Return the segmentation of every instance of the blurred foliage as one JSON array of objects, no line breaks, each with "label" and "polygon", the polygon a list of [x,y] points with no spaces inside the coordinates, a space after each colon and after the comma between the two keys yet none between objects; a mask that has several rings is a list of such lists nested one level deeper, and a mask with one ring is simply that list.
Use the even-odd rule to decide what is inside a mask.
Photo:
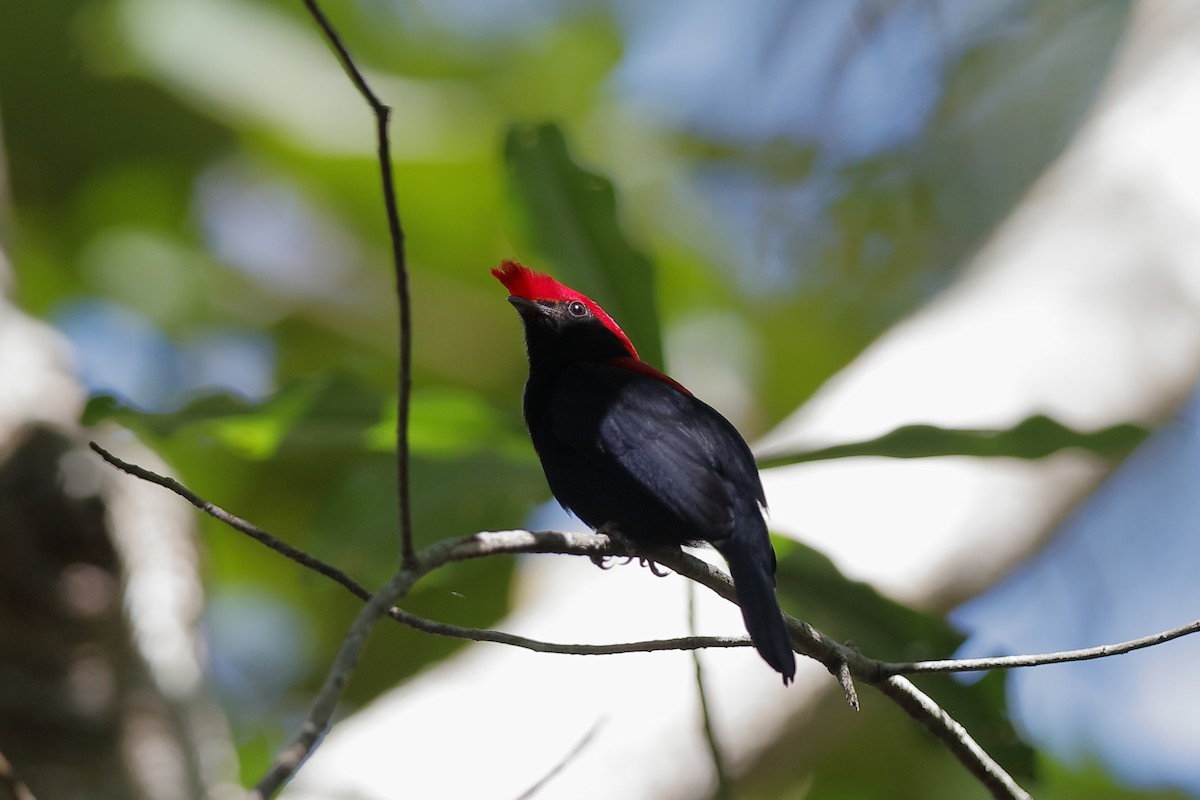
[{"label": "blurred foliage", "polygon": [[[861,712],[847,715],[841,693],[832,691],[813,716],[797,722],[797,730],[769,749],[749,776],[739,782],[737,796],[751,800],[804,797],[808,800],[840,800],[844,798],[923,798],[953,800],[990,797],[989,792],[946,756],[941,744],[883,698],[871,691],[860,691]],[[796,542],[776,540],[780,594],[783,606],[834,638],[848,642],[875,657],[891,661],[910,661],[940,658],[954,650],[963,638],[944,621],[894,603],[866,584],[846,579],[825,556]],[[1035,797],[1073,800],[1138,797],[1147,800],[1179,800],[1190,795],[1170,790],[1134,792],[1095,765],[1066,766],[1033,749],[1021,740],[1006,711],[1003,670],[985,673],[915,675],[909,678],[970,731],[975,740]],[[798,784],[796,775],[809,776]]]},{"label": "blurred foliage", "polygon": [[620,231],[613,186],[601,176],[582,170],[571,160],[562,131],[554,124],[529,125],[510,127],[505,144],[505,155],[515,196],[514,206],[525,211],[525,228],[564,282],[596,300],[617,320],[638,349],[640,358],[660,367],[664,364],[654,302],[653,268],[646,257],[630,245]]},{"label": "blurred foliage", "polygon": [[[936,109],[913,140],[855,161],[832,164],[814,140],[727,139],[700,125],[669,124],[622,104],[618,72],[633,43],[615,4],[557,4],[520,22],[456,26],[431,3],[397,2],[330,4],[329,11],[383,99],[396,107],[392,125],[398,198],[407,239],[414,302],[413,511],[419,545],[482,529],[516,527],[548,493],[519,416],[524,367],[519,323],[487,269],[509,256],[555,272],[608,307],[650,362],[690,355],[670,333],[720,312],[751,350],[727,365],[754,401],[737,421],[750,436],[788,414],[886,327],[935,293],[1060,148],[1090,100],[1126,13],[1125,2],[1036,4],[1017,10],[950,59]],[[290,0],[64,0],[21,4],[0,27],[0,99],[12,203],[1,226],[20,305],[71,332],[84,364],[100,376],[85,421],[126,425],[150,442],[194,491],[374,586],[395,567],[395,331],[392,277],[369,115],[297,3]],[[343,590],[205,518],[206,578],[211,596],[272,597],[313,641],[298,658],[296,681],[233,720],[244,774],[255,776],[315,688],[358,603]],[[824,742],[795,742],[746,782],[755,797],[825,797],[970,796],[971,778],[893,711],[868,710],[861,721],[842,715]],[[907,659],[950,654],[958,640],[942,621],[895,605],[841,577],[815,552],[781,547],[780,584],[785,603],[837,637],[852,638],[873,655]],[[1136,430],[1077,433],[1041,417],[1006,432],[905,429],[878,440],[807,456],[975,454],[1032,457],[1070,446],[1108,453],[1131,446]],[[420,583],[404,607],[437,619],[486,628],[508,610],[512,560],[488,559],[450,566]],[[374,636],[346,696],[358,705],[456,650],[456,642],[386,625]],[[1020,772],[1029,772],[1032,754],[1011,735],[995,678],[971,686],[933,677],[923,683]],[[807,218],[783,193],[808,181],[825,187]],[[215,339],[249,343],[267,360],[257,368],[211,346]],[[1068,773],[1054,771],[1040,797],[1084,797]],[[760,202],[738,223],[738,186],[752,186]],[[82,309],[103,311],[112,326],[72,328]],[[141,403],[129,386],[155,386],[159,403]],[[678,376],[701,395],[705,377]],[[861,752],[890,754],[864,767]]]},{"label": "blurred foliage", "polygon": [[[940,658],[956,650],[963,640],[944,620],[904,607],[880,595],[870,585],[846,579],[825,556],[797,542],[780,543],[777,578],[783,607],[837,640],[848,641],[870,656],[890,661],[913,661]],[[1022,786],[1033,773],[1033,751],[1019,740],[1006,714],[1002,675],[995,674],[968,684],[951,675],[918,676],[916,683],[969,731],[979,744],[999,762]]]},{"label": "blurred foliage", "polygon": [[761,469],[811,461],[862,456],[879,456],[897,458],[922,458],[957,455],[982,457],[1043,458],[1066,448],[1078,449],[1109,457],[1126,455],[1146,438],[1148,431],[1136,425],[1122,424],[1091,432],[1076,431],[1044,415],[1035,415],[1024,420],[1009,430],[948,429],[930,425],[903,426],[874,439],[792,454],[764,454],[757,459]]}]

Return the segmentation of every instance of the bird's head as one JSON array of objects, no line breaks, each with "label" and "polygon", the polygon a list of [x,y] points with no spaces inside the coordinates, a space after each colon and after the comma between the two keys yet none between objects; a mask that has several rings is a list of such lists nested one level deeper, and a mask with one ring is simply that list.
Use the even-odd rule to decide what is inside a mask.
[{"label": "bird's head", "polygon": [[596,303],[581,293],[564,285],[547,275],[529,269],[513,261],[505,261],[491,272],[510,292],[509,300],[519,312],[524,323],[528,351],[531,361],[564,362],[621,358],[638,358],[636,349],[615,321]]}]

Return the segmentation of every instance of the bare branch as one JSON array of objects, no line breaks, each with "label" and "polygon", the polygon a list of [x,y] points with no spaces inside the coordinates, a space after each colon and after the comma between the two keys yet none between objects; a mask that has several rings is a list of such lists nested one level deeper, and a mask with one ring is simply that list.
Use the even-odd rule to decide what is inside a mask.
[{"label": "bare branch", "polygon": [[[726,760],[713,724],[704,678],[703,666],[699,651],[692,651],[692,657],[696,684],[702,715],[703,730],[709,749],[717,781],[717,786],[713,796],[717,800],[730,800],[735,796],[732,783],[726,767]],[[690,582],[687,587],[688,609],[688,629],[694,636],[696,628],[696,615],[695,584]]]},{"label": "bare branch", "polygon": [[397,598],[405,595],[424,572],[403,566],[395,575],[368,600],[348,629],[337,654],[301,728],[281,752],[270,769],[248,796],[249,800],[264,800],[274,795],[286,783],[315,748],[329,726],[345,686],[356,666],[360,654],[370,634]]},{"label": "bare branch", "polygon": [[15,773],[11,765],[2,753],[0,753],[0,798],[7,800],[36,800],[34,795]]},{"label": "bare branch", "polygon": [[999,800],[1030,800],[1030,795],[1021,788],[986,751],[981,748],[964,728],[930,698],[902,676],[892,676],[874,685],[946,745],[953,755]]},{"label": "bare branch", "polygon": [[576,758],[580,755],[587,746],[595,737],[605,722],[605,718],[601,717],[592,726],[576,744],[550,771],[524,792],[515,800],[528,800],[533,797],[551,780]]},{"label": "bare branch", "polygon": [[860,710],[859,700],[853,679],[853,675],[850,665],[847,661],[843,660],[838,663],[836,671],[833,673],[843,691],[844,698],[849,706],[854,710]]},{"label": "bare branch", "polygon": [[751,640],[746,637],[695,636],[605,644],[575,644],[548,642],[499,631],[466,627],[430,620],[398,608],[394,608],[388,613],[393,619],[417,630],[433,634],[474,641],[503,644],[543,653],[589,656],[668,651],[684,651],[714,648],[736,648],[753,646]]},{"label": "bare branch", "polygon": [[391,108],[382,102],[370,87],[335,29],[315,0],[302,0],[333,50],[348,76],[370,107],[375,117],[379,169],[391,246],[399,314],[398,347],[399,351],[397,416],[397,433],[398,495],[402,565],[411,565],[415,556],[412,530],[410,492],[410,458],[408,436],[408,425],[410,405],[412,361],[411,303],[403,233],[395,190],[388,129]]},{"label": "bare branch", "polygon": [[371,595],[368,591],[342,571],[279,539],[266,531],[206,500],[172,478],[160,475],[142,467],[123,461],[92,441],[88,445],[107,462],[121,471],[172,491],[205,513],[300,564],[339,583],[361,599],[368,600]]},{"label": "bare branch", "polygon": [[1122,654],[1158,645],[1181,637],[1200,632],[1200,619],[1191,623],[1166,631],[1119,643],[1080,649],[1039,654],[1005,656],[971,659],[957,659],[894,663],[882,662],[878,666],[882,674],[889,675],[977,671],[996,669],[1009,669],[1098,659]]}]

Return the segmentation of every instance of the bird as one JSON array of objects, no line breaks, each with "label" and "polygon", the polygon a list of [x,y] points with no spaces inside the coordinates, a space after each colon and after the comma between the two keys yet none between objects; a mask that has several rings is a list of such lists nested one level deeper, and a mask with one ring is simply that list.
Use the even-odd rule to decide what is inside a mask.
[{"label": "bird", "polygon": [[626,333],[595,301],[549,276],[507,259],[491,271],[510,293],[508,299],[523,320],[529,372],[523,395],[523,416],[551,492],[560,504],[594,530],[616,533],[616,540],[649,547],[714,546],[728,564],[747,631],[760,656],[789,683],[795,678],[795,655],[776,595],[776,558],[765,522],[766,498],[751,450],[732,423],[678,382],[641,359]]}]

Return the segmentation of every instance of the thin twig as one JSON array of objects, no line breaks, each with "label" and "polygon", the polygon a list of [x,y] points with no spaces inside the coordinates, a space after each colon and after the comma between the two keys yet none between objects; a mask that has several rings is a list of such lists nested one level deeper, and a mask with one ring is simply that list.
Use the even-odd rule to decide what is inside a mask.
[{"label": "thin twig", "polygon": [[[692,651],[693,668],[702,715],[703,730],[709,749],[717,781],[717,785],[714,797],[718,800],[732,800],[735,796],[723,752],[716,734],[711,715],[704,679],[704,673],[700,651]],[[696,635],[696,611],[695,584],[690,582],[687,586],[688,612],[688,625],[689,633]]]},{"label": "thin twig", "polygon": [[7,798],[11,800],[36,800],[35,796],[23,781],[17,775],[3,753],[0,753],[0,798]]},{"label": "thin twig", "polygon": [[515,800],[528,800],[533,797],[551,780],[560,773],[568,765],[579,756],[596,735],[607,719],[601,716],[568,753],[546,774],[528,789],[518,796]]},{"label": "thin twig", "polygon": [[860,709],[860,704],[853,678],[853,674],[850,665],[847,661],[843,660],[838,662],[836,669],[832,673],[842,689],[844,698],[848,706],[856,711]]},{"label": "thin twig", "polygon": [[685,637],[606,644],[573,644],[542,641],[500,631],[465,627],[427,619],[398,608],[394,608],[388,613],[392,618],[417,630],[433,634],[474,641],[503,644],[543,653],[586,656],[591,656],[670,651],[688,651],[716,648],[736,648],[753,646],[751,640],[746,637],[690,636]]},{"label": "thin twig", "polygon": [[415,557],[411,517],[410,488],[410,459],[408,434],[411,388],[412,358],[411,303],[403,233],[396,196],[388,130],[391,108],[382,102],[370,87],[339,35],[315,0],[302,0],[336,54],[347,75],[370,107],[375,117],[379,171],[390,239],[399,313],[398,346],[399,350],[397,416],[397,479],[402,565],[411,566]]},{"label": "thin twig", "polygon": [[262,529],[206,500],[175,480],[122,460],[92,441],[88,446],[108,463],[124,472],[167,489],[183,498],[200,510],[301,565],[327,577],[343,586],[362,600],[370,599],[370,593],[342,571],[301,550],[290,545]]},{"label": "thin twig", "polygon": [[958,759],[989,791],[997,800],[1030,800],[1030,795],[1017,784],[1007,773],[970,735],[965,728],[906,678],[899,676],[892,676],[881,682],[873,684],[942,742]]},{"label": "thin twig", "polygon": [[1122,654],[1154,646],[1195,633],[1200,632],[1200,619],[1191,623],[1166,631],[1119,643],[1072,650],[1038,654],[1003,656],[969,659],[957,659],[894,663],[884,662],[878,666],[882,674],[889,675],[977,671],[997,669],[1009,669],[1098,659]]},{"label": "thin twig", "polygon": [[337,654],[301,728],[282,750],[269,770],[249,794],[247,800],[264,800],[276,794],[314,750],[328,728],[347,682],[354,670],[362,650],[370,634],[392,605],[395,599],[406,594],[426,570],[401,567],[385,585],[372,595],[351,624],[340,646]]}]

